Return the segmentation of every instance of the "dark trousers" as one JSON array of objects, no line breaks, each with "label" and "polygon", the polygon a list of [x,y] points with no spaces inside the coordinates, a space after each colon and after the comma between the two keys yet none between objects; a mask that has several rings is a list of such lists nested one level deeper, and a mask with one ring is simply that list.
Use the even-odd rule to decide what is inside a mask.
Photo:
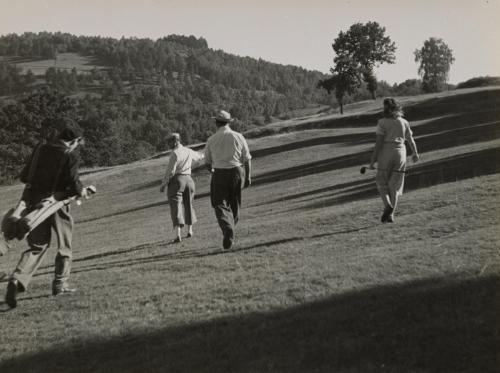
[{"label": "dark trousers", "polygon": [[211,179],[211,188],[210,190],[212,207],[214,208],[216,217],[219,225],[224,235],[233,236],[235,226],[239,220],[239,216],[241,203],[241,192],[244,184],[245,172],[241,166],[229,169],[215,169]]},{"label": "dark trousers", "polygon": [[190,175],[176,175],[170,179],[167,190],[167,194],[169,202],[172,221],[174,227],[178,226],[183,227],[185,224],[192,225],[196,222],[196,216],[193,204],[195,193],[195,185]]}]

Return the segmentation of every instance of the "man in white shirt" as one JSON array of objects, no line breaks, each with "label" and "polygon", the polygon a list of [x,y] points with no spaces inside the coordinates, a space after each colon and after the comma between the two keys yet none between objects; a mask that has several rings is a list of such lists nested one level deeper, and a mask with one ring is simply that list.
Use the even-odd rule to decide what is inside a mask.
[{"label": "man in white shirt", "polygon": [[193,162],[201,161],[204,155],[184,146],[180,143],[180,135],[177,133],[173,133],[167,142],[172,150],[160,190],[163,193],[166,187],[168,199],[170,206],[171,217],[176,236],[174,240],[175,243],[181,242],[181,228],[186,224],[188,229],[187,237],[193,237],[193,225],[196,221],[196,216],[193,204],[195,192],[195,184],[191,177],[191,170]]},{"label": "man in white shirt", "polygon": [[241,190],[251,185],[251,157],[247,143],[243,135],[231,129],[228,124],[233,120],[228,112],[222,110],[214,117],[217,127],[217,132],[208,139],[205,150],[205,164],[212,173],[210,190],[212,207],[214,208],[217,220],[223,234],[223,249],[230,249],[234,241],[234,230],[239,218],[239,212],[241,204]]}]

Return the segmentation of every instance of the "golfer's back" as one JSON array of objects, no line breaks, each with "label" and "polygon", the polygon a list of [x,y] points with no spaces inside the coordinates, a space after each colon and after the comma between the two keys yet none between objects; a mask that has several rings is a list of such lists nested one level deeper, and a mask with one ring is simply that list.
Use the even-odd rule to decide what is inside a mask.
[{"label": "golfer's back", "polygon": [[247,143],[244,138],[240,133],[234,131],[227,127],[223,127],[216,133],[209,138],[207,142],[205,157],[211,162],[214,168],[225,169],[242,166],[250,157]]}]

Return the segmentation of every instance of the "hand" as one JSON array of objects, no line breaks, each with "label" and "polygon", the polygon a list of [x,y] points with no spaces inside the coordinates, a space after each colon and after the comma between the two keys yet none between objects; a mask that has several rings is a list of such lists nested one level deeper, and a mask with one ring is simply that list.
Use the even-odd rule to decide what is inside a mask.
[{"label": "hand", "polygon": [[412,158],[413,163],[415,163],[419,161],[419,156],[418,154],[414,154],[413,153]]},{"label": "hand", "polygon": [[80,201],[83,197],[83,199],[88,200],[89,198],[89,193],[87,189],[88,188],[84,188],[82,189],[81,198],[78,198]]},{"label": "hand", "polygon": [[166,185],[162,185],[160,188],[160,192],[163,193],[164,193]]},{"label": "hand", "polygon": [[244,187],[246,188],[250,186],[251,186],[251,180],[250,178],[246,178],[244,183]]}]

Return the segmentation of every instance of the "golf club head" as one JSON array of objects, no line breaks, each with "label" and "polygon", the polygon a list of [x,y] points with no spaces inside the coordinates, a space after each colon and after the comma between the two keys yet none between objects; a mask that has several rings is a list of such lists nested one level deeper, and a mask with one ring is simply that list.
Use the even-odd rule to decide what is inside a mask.
[{"label": "golf club head", "polygon": [[361,167],[360,172],[361,174],[365,174],[366,170],[366,168],[368,167],[365,166]]},{"label": "golf club head", "polygon": [[86,187],[88,193],[93,194],[95,194],[97,191],[96,187],[93,185],[89,185],[91,186]]}]

